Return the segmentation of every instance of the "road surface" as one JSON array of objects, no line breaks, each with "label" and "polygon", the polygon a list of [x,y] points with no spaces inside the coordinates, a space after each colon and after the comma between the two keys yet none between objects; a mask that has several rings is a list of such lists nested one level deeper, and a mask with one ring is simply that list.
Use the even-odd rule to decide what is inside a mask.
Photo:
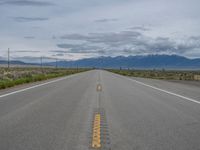
[{"label": "road surface", "polygon": [[93,70],[50,81],[37,85],[33,85],[6,90],[1,92],[0,101],[0,150],[87,150],[94,149],[127,150],[200,150],[200,87],[195,86],[156,80],[137,78],[130,78],[100,70]]}]

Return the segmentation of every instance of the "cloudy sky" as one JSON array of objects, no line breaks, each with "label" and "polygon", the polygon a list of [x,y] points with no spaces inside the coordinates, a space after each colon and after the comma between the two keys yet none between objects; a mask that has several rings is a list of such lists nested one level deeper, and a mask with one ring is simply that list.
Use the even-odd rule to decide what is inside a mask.
[{"label": "cloudy sky", "polygon": [[92,57],[104,56],[133,55],[162,54],[175,54],[185,56],[191,58],[195,58],[200,57],[200,0],[56,0],[0,0],[0,58],[5,58],[8,46],[11,50],[11,55],[14,60],[16,58],[31,61],[38,57],[56,58],[70,60]]}]

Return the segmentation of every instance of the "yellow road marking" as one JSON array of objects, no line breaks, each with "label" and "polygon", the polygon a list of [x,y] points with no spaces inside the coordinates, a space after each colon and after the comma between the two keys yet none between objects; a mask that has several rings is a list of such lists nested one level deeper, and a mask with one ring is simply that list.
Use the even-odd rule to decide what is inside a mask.
[{"label": "yellow road marking", "polygon": [[101,115],[99,114],[95,114],[93,126],[93,130],[92,141],[92,148],[96,148],[96,149],[101,147],[101,135],[100,137],[101,133],[101,129],[100,131],[101,125],[100,126],[101,119]]},{"label": "yellow road marking", "polygon": [[97,90],[98,91],[102,91],[102,87],[100,83],[99,85],[98,83],[96,91]]}]

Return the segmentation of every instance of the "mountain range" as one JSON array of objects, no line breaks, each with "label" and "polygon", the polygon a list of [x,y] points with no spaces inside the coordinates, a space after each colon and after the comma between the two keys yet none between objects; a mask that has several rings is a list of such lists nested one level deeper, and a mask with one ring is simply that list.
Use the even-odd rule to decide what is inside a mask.
[{"label": "mountain range", "polygon": [[[163,69],[161,68],[170,69],[200,69],[200,59],[188,59],[188,58],[176,55],[149,55],[145,56],[130,56],[126,57],[124,56],[110,57],[106,57],[90,58],[73,61],[61,61],[57,63],[58,66],[63,67],[87,67],[106,68],[126,68],[145,69]],[[55,62],[51,62],[53,63],[48,63],[48,65],[55,65]]]},{"label": "mountain range", "polygon": [[[99,68],[124,68],[145,69],[163,69],[161,68],[168,69],[200,69],[200,58],[194,59],[190,59],[182,56],[174,55],[148,55],[144,56],[140,55],[141,56],[130,56],[124,57],[126,56],[109,57],[105,57],[89,58],[72,61],[59,61],[57,62],[57,66],[62,67],[87,67],[94,68],[92,67]],[[33,63],[26,63],[19,61],[12,61],[11,64],[16,64],[14,63],[25,65],[33,65]],[[49,66],[56,66],[56,62],[49,62],[44,64],[44,65]],[[6,64],[6,61],[1,61],[0,59],[0,64]]]}]

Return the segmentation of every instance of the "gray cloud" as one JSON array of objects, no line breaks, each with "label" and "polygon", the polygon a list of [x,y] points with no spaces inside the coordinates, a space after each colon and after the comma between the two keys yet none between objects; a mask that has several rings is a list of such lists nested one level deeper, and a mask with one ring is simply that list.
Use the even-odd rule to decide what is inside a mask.
[{"label": "gray cloud", "polygon": [[60,37],[62,39],[75,40],[87,40],[91,38],[87,35],[78,34],[74,33],[76,34],[67,34]]},{"label": "gray cloud", "polygon": [[98,50],[97,53],[102,54],[106,54],[106,50]]},{"label": "gray cloud", "polygon": [[128,41],[128,44],[131,40],[132,41],[142,35],[138,32],[130,31],[121,31],[123,32],[115,33],[114,32],[108,33],[94,33],[90,34],[91,38],[89,40],[90,42],[97,43],[102,43],[113,46],[117,45],[126,44]]},{"label": "gray cloud", "polygon": [[0,56],[0,60],[6,60],[8,58]]},{"label": "gray cloud", "polygon": [[12,53],[32,53],[39,52],[41,51],[31,50],[12,50]]},{"label": "gray cloud", "polygon": [[[56,53],[51,56],[56,57],[59,56],[57,57],[62,56],[60,57],[65,56],[73,56],[73,52],[65,50],[52,50],[48,52],[54,53]],[[76,51],[75,53],[77,53]]]},{"label": "gray cloud", "polygon": [[68,51],[62,50],[52,50],[49,52],[58,53],[63,53],[61,54],[65,53],[68,53]]},{"label": "gray cloud", "polygon": [[86,44],[57,44],[57,47],[61,48],[70,49],[67,51],[55,51],[53,52],[66,53],[102,53],[104,52],[100,49],[102,48],[98,46],[94,46]]},{"label": "gray cloud", "polygon": [[34,26],[30,28],[34,29],[41,29],[41,27],[37,26]]},{"label": "gray cloud", "polygon": [[44,1],[30,0],[4,0],[0,2],[0,5],[9,5],[24,6],[51,6],[55,4],[52,3]]},{"label": "gray cloud", "polygon": [[141,33],[133,31],[124,31],[117,33],[113,32],[107,33],[91,33],[87,35],[75,34],[70,34],[62,36],[61,39],[76,40],[81,40],[93,43],[103,43],[109,45],[119,45],[129,43],[140,36],[141,36]]},{"label": "gray cloud", "polygon": [[103,19],[98,19],[93,22],[102,23],[111,22],[115,22],[119,20],[117,18],[105,19],[107,18]]},{"label": "gray cloud", "polygon": [[38,17],[13,17],[13,19],[17,22],[28,22],[39,21],[43,21],[48,20],[48,18]]},{"label": "gray cloud", "polygon": [[35,37],[33,36],[26,36],[23,38],[28,39],[35,39]]},{"label": "gray cloud", "polygon": [[[68,48],[72,50],[70,51],[77,52],[89,52],[94,51],[98,52],[102,50],[102,54],[106,53],[111,55],[116,53],[135,54],[183,54],[196,49],[200,49],[200,37],[190,37],[181,42],[181,43],[171,39],[167,37],[160,37],[154,38],[146,36],[143,34],[139,32],[131,31],[124,31],[116,33],[114,32],[106,33],[91,33],[86,35],[80,34],[70,34],[62,36],[61,38],[64,39],[73,40],[84,41],[88,44],[81,45],[79,44],[72,45],[74,44],[58,44],[57,46],[61,48]],[[98,45],[96,46],[91,46],[91,44],[94,45]]]},{"label": "gray cloud", "polygon": [[57,38],[54,34],[52,37],[53,40],[57,39]]},{"label": "gray cloud", "polygon": [[[19,60],[24,62],[35,63],[40,63],[41,59],[41,57],[31,56],[25,56],[21,57],[12,57],[13,60]],[[48,62],[52,62],[52,60],[55,60],[55,57],[42,57],[43,61],[43,63]]]},{"label": "gray cloud", "polygon": [[150,29],[143,26],[135,26],[128,29],[134,30],[141,31],[150,31]]},{"label": "gray cloud", "polygon": [[51,56],[64,56],[64,54],[62,53],[58,53],[53,55]]}]

